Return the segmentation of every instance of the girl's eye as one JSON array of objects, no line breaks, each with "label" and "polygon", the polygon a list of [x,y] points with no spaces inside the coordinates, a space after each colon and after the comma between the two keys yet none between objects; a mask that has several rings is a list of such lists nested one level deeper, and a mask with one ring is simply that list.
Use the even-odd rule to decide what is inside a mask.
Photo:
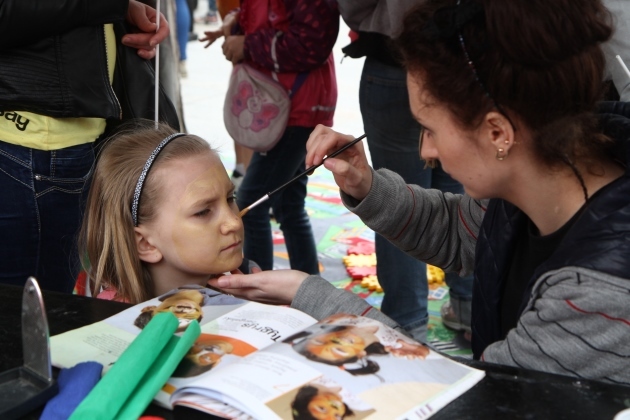
[{"label": "girl's eye", "polygon": [[198,217],[202,217],[207,215],[208,213],[209,215],[210,210],[206,208],[207,209],[205,209],[194,214],[194,216]]},{"label": "girl's eye", "polygon": [[236,201],[236,195],[234,192],[232,195],[227,198],[228,203],[232,204],[233,203]]}]

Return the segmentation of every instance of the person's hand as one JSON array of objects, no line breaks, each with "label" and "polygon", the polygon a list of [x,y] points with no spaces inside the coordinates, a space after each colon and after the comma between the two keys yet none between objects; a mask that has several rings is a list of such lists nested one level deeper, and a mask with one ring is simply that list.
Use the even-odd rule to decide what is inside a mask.
[{"label": "person's hand", "polygon": [[224,34],[222,30],[223,29],[218,29],[214,31],[204,31],[205,36],[199,39],[200,42],[207,42],[204,48],[207,48],[211,45],[219,38],[225,35]]},{"label": "person's hand", "polygon": [[225,16],[222,21],[222,25],[220,29],[223,31],[223,35],[226,37],[231,36],[233,28],[239,21],[240,17],[240,11],[232,11]]},{"label": "person's hand", "polygon": [[[334,158],[326,159],[323,166],[331,171],[338,186],[347,194],[358,200],[363,200],[370,190],[372,183],[372,173],[361,141]],[[306,167],[320,164],[325,156],[333,153],[354,139],[351,135],[344,135],[322,125],[318,125],[311,134],[307,142]]]},{"label": "person's hand", "polygon": [[255,268],[253,274],[245,275],[233,270],[231,275],[222,276],[216,279],[212,279],[208,282],[212,287],[217,288],[228,294],[231,294],[237,297],[258,302],[272,304],[283,304],[287,305],[291,303],[298,289],[302,283],[308,276],[306,273],[295,270],[273,270],[265,271]]},{"label": "person's hand", "polygon": [[222,46],[223,53],[227,60],[235,64],[243,60],[244,56],[244,47],[245,35],[231,35],[226,37],[224,42]]},{"label": "person's hand", "polygon": [[213,31],[204,31],[205,37],[199,39],[200,42],[208,42],[203,48],[207,48],[215,42],[218,38],[223,37],[227,38],[227,37],[231,36],[233,27],[238,21],[241,12],[233,12],[228,14],[227,14],[223,20],[222,26],[218,29]]},{"label": "person's hand", "polygon": [[137,49],[139,56],[145,59],[151,59],[156,55],[155,46],[162,42],[169,34],[169,27],[165,17],[161,13],[159,14],[160,22],[160,27],[156,33],[158,12],[155,9],[136,0],[130,0],[126,18],[127,22],[136,27],[139,32],[125,35],[122,39],[123,45]]}]

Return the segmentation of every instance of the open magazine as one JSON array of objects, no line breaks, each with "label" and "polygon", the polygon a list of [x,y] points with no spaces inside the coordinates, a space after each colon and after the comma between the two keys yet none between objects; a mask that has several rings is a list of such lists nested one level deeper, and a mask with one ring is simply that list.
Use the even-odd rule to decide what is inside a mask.
[{"label": "open magazine", "polygon": [[155,402],[167,408],[182,405],[225,418],[248,419],[301,419],[324,418],[349,419],[425,419],[473,386],[484,376],[484,372],[458,363],[435,352],[375,320],[348,314],[338,314],[318,322],[310,316],[291,308],[244,301],[206,289],[193,286],[172,291],[163,296],[132,307],[103,321],[50,338],[53,365],[66,369],[84,361],[98,361],[107,369],[113,364],[152,316],[159,312],[170,311],[179,317],[181,331],[194,318],[201,322],[201,334],[167,383],[155,397]]}]

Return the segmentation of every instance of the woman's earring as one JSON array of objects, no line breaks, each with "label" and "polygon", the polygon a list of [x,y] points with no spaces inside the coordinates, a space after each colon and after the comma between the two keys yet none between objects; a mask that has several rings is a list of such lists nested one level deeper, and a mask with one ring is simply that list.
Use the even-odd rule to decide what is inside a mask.
[{"label": "woman's earring", "polygon": [[499,148],[497,151],[496,156],[495,156],[498,161],[502,161],[506,158],[508,157],[509,152],[506,150],[502,148]]}]

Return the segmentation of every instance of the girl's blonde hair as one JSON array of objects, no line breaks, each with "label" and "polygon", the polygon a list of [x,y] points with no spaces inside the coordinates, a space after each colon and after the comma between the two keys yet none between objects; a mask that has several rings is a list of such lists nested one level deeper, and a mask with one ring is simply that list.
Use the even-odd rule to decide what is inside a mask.
[{"label": "girl's blonde hair", "polygon": [[[163,139],[176,132],[169,127],[161,124],[156,129],[152,121],[135,121],[124,128],[106,142],[99,154],[88,197],[85,214],[79,236],[79,250],[93,293],[97,293],[103,288],[111,288],[117,291],[116,298],[135,304],[153,298],[153,284],[147,269],[138,256],[131,209],[135,188],[146,161]],[[138,224],[150,222],[157,214],[161,187],[159,179],[156,175],[157,170],[164,162],[214,151],[207,142],[197,136],[187,135],[175,139],[166,145],[154,161],[145,181],[138,210]]]}]

